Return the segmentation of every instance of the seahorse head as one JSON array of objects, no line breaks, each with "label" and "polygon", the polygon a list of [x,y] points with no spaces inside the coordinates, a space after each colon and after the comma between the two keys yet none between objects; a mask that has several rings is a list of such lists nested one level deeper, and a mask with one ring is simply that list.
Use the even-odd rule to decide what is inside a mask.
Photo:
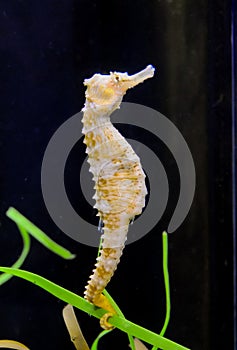
[{"label": "seahorse head", "polygon": [[112,72],[108,75],[94,74],[91,79],[86,79],[83,84],[87,86],[86,97],[87,101],[92,103],[98,109],[103,109],[105,113],[107,109],[109,113],[116,109],[120,106],[122,99],[127,90],[137,85],[142,82],[146,79],[153,77],[154,73],[154,68],[150,65],[143,70],[135,74],[130,76],[126,73]]}]

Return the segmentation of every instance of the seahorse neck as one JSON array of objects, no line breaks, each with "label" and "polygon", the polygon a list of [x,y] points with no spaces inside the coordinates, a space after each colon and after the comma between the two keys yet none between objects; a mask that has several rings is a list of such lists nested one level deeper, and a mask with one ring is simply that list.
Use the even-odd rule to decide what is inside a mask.
[{"label": "seahorse neck", "polygon": [[93,103],[86,101],[85,105],[82,111],[83,111],[83,116],[82,121],[83,125],[83,129],[82,131],[84,134],[98,127],[100,127],[106,124],[113,126],[110,120],[110,117],[111,113],[106,112],[104,109],[98,108]]}]

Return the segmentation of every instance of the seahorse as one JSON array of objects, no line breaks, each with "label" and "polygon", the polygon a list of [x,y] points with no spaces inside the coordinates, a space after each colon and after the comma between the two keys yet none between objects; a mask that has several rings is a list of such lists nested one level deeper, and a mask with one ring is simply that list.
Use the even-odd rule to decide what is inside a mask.
[{"label": "seahorse", "polygon": [[[150,65],[141,71],[130,76],[126,73],[112,72],[108,75],[95,74],[89,79],[85,79],[84,84],[87,88],[85,93],[86,99],[84,107],[82,120],[83,126],[84,142],[87,146],[86,150],[90,167],[90,171],[93,175],[95,194],[93,198],[97,201],[94,206],[98,211],[97,215],[103,225],[102,246],[92,274],[85,289],[84,297],[96,306],[101,307],[114,315],[115,311],[102,293],[113,275],[120,260],[128,233],[129,224],[133,218],[141,213],[145,203],[145,197],[147,193],[145,182],[145,176],[139,158],[130,145],[112,124],[110,120],[110,115],[119,108],[126,91],[154,75],[154,68]],[[102,327],[108,328],[108,323],[101,322]]]}]

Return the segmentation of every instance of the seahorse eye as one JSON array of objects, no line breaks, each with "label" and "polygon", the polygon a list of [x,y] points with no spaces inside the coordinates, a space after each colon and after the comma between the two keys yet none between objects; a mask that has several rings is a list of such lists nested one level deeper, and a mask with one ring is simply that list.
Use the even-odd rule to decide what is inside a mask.
[{"label": "seahorse eye", "polygon": [[114,75],[114,78],[116,82],[119,82],[120,80],[120,76],[118,75]]}]

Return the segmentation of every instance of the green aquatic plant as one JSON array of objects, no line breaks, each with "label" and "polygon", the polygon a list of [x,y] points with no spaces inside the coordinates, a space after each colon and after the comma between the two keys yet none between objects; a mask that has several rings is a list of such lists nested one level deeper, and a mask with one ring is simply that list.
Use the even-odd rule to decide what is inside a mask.
[{"label": "green aquatic plant", "polygon": [[[63,316],[72,341],[77,350],[88,350],[89,347],[83,336],[73,310],[73,306],[99,319],[108,312],[100,308],[96,307],[80,296],[36,274],[26,271],[20,269],[30,249],[30,236],[35,238],[49,250],[65,259],[73,259],[75,255],[59,245],[51,239],[41,230],[21,214],[15,208],[11,208],[6,212],[7,216],[15,222],[18,227],[23,239],[23,249],[19,258],[12,267],[0,267],[0,271],[4,273],[0,275],[0,284],[7,282],[12,276],[16,276],[22,278],[35,284],[68,304],[63,311]],[[164,337],[165,332],[169,321],[170,313],[170,295],[168,265],[168,243],[167,234],[165,231],[162,236],[163,238],[163,266],[166,296],[166,318],[161,333],[157,334],[146,329],[126,319],[116,303],[106,290],[103,293],[109,300],[117,313],[109,318],[109,323],[127,334],[129,339],[131,350],[143,350],[147,348],[141,342],[141,340],[153,346],[152,350],[156,350],[159,348],[165,350],[187,350],[189,349]],[[28,349],[25,345],[11,340],[0,340],[0,347],[24,350]],[[111,330],[107,330],[101,332],[92,345],[91,350],[97,350],[99,340]]]}]

